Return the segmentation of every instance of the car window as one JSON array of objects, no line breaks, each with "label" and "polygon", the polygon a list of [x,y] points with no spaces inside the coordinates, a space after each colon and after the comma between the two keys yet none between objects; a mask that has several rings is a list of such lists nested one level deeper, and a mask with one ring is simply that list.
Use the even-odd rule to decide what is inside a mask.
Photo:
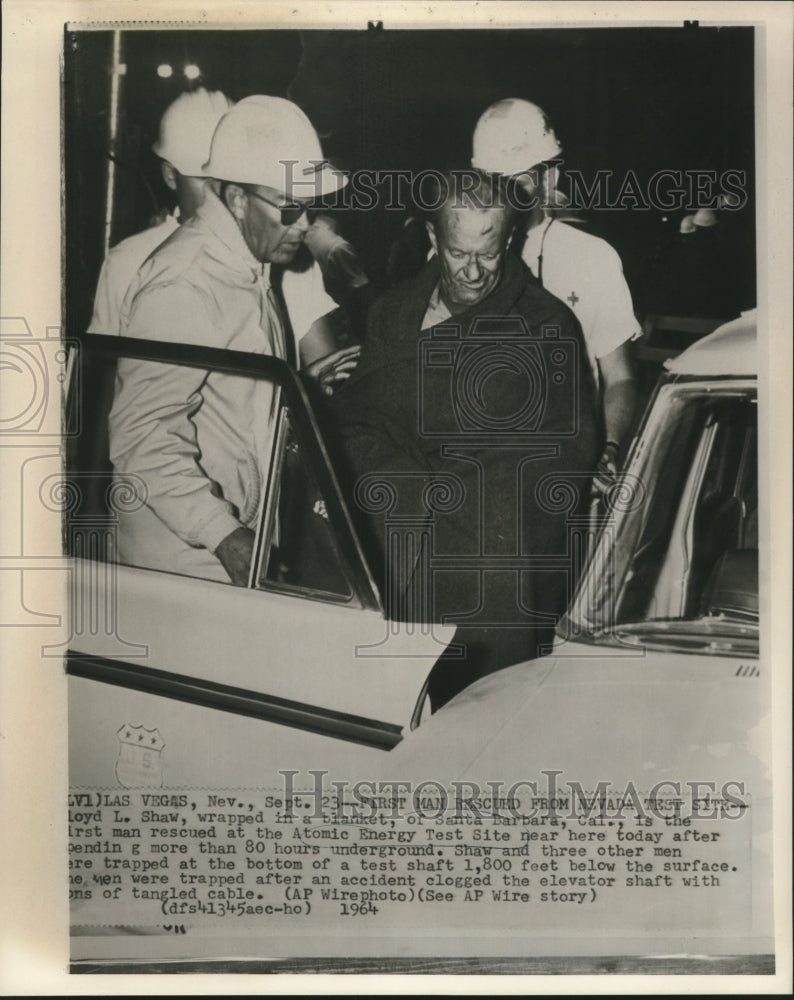
[{"label": "car window", "polygon": [[258,589],[297,593],[314,598],[347,603],[355,599],[353,577],[331,521],[331,513],[325,497],[320,489],[288,407],[284,406],[281,410],[275,445],[274,466],[269,495],[270,502],[262,519],[262,544],[257,548],[255,585]]},{"label": "car window", "polygon": [[658,632],[667,641],[718,653],[757,648],[758,600],[757,477],[757,412],[754,389],[700,385],[666,386],[644,431],[644,449],[626,482],[628,501],[618,501],[606,525],[594,559],[569,613],[566,628],[605,641]]},{"label": "car window", "polygon": [[[380,601],[355,536],[313,414],[296,375],[277,359],[258,357],[253,365],[241,354],[177,345],[86,335],[81,340],[70,389],[67,458],[66,546],[68,554],[201,578],[231,585],[218,560],[206,548],[182,546],[188,558],[172,566],[163,554],[173,533],[154,515],[146,475],[116,467],[110,456],[120,451],[118,423],[112,423],[120,385],[131,369],[136,376],[172,377],[178,383],[184,372],[210,386],[214,377],[232,379],[235,393],[259,393],[262,428],[258,455],[253,444],[239,462],[239,494],[233,513],[257,533],[251,584],[255,589],[288,592],[303,597],[378,609]],[[191,422],[198,425],[203,415],[187,396],[186,411]],[[196,460],[211,482],[213,469],[201,453]],[[104,526],[87,541],[87,525]],[[129,535],[135,535],[135,546],[128,545]]]}]

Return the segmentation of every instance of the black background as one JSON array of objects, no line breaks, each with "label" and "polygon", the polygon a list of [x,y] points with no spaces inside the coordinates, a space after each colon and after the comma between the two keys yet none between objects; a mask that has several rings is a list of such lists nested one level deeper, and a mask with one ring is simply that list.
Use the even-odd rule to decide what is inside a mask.
[{"label": "black background", "polygon": [[[141,229],[169,201],[151,148],[162,112],[180,91],[198,85],[221,90],[236,100],[256,92],[287,96],[302,106],[322,136],[325,154],[346,169],[417,169],[470,163],[472,129],[481,113],[492,101],[509,96],[526,98],[544,107],[563,147],[565,168],[581,171],[587,180],[604,168],[620,176],[630,168],[643,183],[658,170],[745,170],[749,199],[742,211],[725,216],[721,230],[731,235],[724,285],[735,293],[726,313],[754,305],[754,29],[683,26],[676,28],[634,28],[535,30],[131,31],[121,32],[122,60],[128,69],[121,79],[118,141],[114,151],[118,167],[111,244]],[[102,256],[110,106],[112,32],[67,32],[64,75],[65,218],[65,282],[68,329],[86,328]],[[637,310],[714,313],[710,303],[676,303],[668,274],[661,292],[656,277],[678,240],[679,213],[621,209],[588,214],[590,230],[609,239],[621,254]],[[359,248],[375,282],[383,285],[387,246],[403,221],[395,212],[348,212],[343,227]],[[188,62],[200,66],[201,78],[190,83],[181,70]],[[156,72],[159,63],[173,64],[174,76],[163,80]]]}]

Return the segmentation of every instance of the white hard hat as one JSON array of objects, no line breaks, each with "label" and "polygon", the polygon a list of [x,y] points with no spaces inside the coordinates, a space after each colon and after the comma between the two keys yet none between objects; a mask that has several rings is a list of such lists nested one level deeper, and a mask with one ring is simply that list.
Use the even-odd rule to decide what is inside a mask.
[{"label": "white hard hat", "polygon": [[542,110],[537,106],[525,100],[512,98],[502,100],[490,106],[480,117],[474,132],[472,164],[475,168],[491,173],[498,173],[511,176],[522,173],[543,162],[559,156],[561,147]]},{"label": "white hard hat", "polygon": [[181,94],[165,111],[160,122],[159,136],[152,148],[155,154],[171,163],[184,176],[204,176],[202,164],[206,161],[214,131],[222,115],[232,106],[232,102],[221,92],[200,88]]},{"label": "white hard hat", "polygon": [[692,220],[694,225],[703,228],[709,228],[717,225],[718,219],[715,211],[708,209],[699,209],[695,214]]},{"label": "white hard hat", "polygon": [[308,118],[298,106],[284,98],[255,95],[241,100],[222,117],[213,137],[209,159],[204,165],[204,172],[210,176],[222,180],[268,186],[292,196],[315,198],[336,190],[347,182],[342,172],[334,171],[323,157],[320,141]]}]

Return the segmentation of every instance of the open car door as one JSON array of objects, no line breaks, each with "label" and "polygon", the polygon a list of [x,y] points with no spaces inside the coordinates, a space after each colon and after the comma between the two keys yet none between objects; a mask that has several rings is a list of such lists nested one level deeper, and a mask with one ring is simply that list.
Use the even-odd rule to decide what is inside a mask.
[{"label": "open car door", "polygon": [[[103,787],[174,786],[234,787],[270,785],[280,768],[349,768],[392,748],[420,718],[427,674],[455,631],[450,628],[387,622],[305,390],[295,371],[277,358],[175,344],[86,335],[80,340],[70,360],[65,535],[70,564],[71,636],[65,656],[70,680],[70,785]],[[259,506],[255,555],[248,587],[121,563],[117,556],[118,513],[140,506],[140,494],[114,472],[109,460],[107,425],[119,357],[225,373],[245,379],[270,380],[275,400],[270,463]]]}]

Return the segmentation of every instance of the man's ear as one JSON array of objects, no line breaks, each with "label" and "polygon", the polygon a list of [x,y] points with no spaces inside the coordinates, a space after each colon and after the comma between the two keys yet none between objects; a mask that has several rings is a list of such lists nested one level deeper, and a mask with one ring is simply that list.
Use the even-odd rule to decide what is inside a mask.
[{"label": "man's ear", "polygon": [[239,220],[244,217],[248,198],[246,191],[240,185],[233,183],[227,183],[221,188],[222,199],[229,210],[235,218]]},{"label": "man's ear", "polygon": [[428,220],[426,223],[426,230],[433,250],[438,257],[438,250],[436,232],[433,222]]},{"label": "man's ear", "polygon": [[161,172],[164,182],[169,189],[176,192],[177,188],[177,169],[169,162],[164,159],[161,163]]}]

